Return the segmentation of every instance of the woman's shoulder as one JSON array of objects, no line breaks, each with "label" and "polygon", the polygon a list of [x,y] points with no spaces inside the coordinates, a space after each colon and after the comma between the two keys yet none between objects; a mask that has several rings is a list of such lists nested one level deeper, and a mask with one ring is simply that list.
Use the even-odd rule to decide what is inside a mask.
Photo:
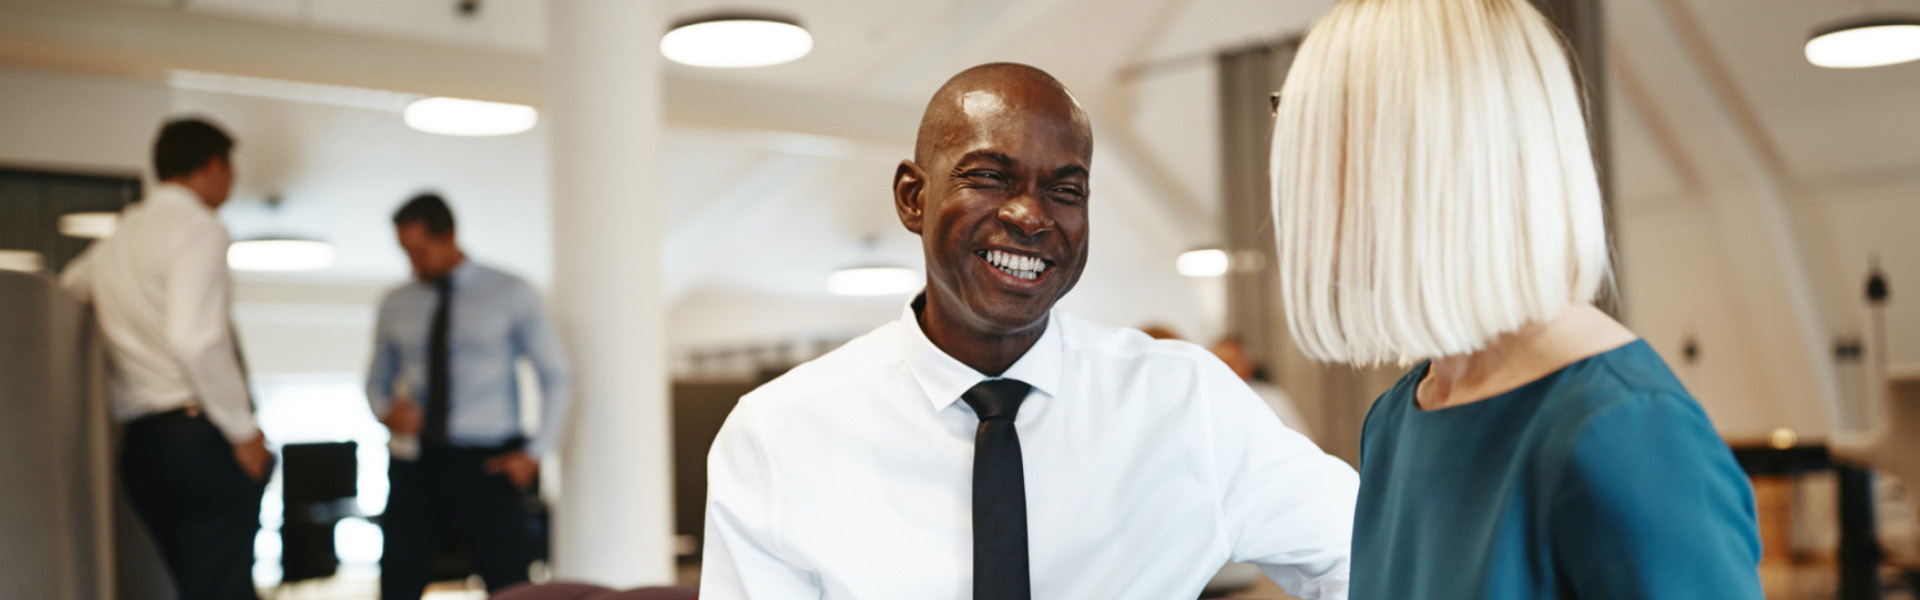
[{"label": "woman's shoulder", "polygon": [[1709,450],[1725,447],[1704,410],[1650,346],[1640,340],[1587,359],[1560,371],[1553,385],[1536,388],[1550,397],[1542,400],[1547,409],[1534,423],[1545,426],[1538,431],[1536,455],[1550,469],[1573,467],[1572,462],[1609,461],[1626,455],[1594,449],[1633,447],[1677,449],[1678,445]]},{"label": "woman's shoulder", "polygon": [[1624,466],[1615,462],[1656,464],[1662,461],[1683,462],[1694,459],[1718,460],[1727,451],[1707,414],[1655,352],[1643,341],[1637,341],[1587,360],[1565,373],[1566,379],[1555,389],[1557,409],[1551,432],[1541,438],[1548,444],[1540,456],[1566,470],[1603,472]]},{"label": "woman's shoulder", "polygon": [[1599,414],[1636,407],[1647,410],[1699,413],[1699,407],[1685,387],[1654,350],[1642,339],[1580,361],[1559,372],[1553,385],[1538,388],[1541,393],[1552,394],[1558,421],[1579,424]]}]

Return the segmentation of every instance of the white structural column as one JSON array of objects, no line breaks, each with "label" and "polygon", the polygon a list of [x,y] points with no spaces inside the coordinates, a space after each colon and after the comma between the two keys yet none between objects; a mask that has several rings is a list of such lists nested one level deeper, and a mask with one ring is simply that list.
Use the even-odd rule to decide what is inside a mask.
[{"label": "white structural column", "polygon": [[561,450],[562,477],[554,540],[554,560],[558,578],[617,587],[668,584],[674,581],[670,411],[664,337],[666,302],[662,289],[659,165],[662,71],[657,46],[664,24],[664,3],[647,0],[557,0],[549,4],[547,61],[549,92],[545,117],[550,122],[555,256],[555,302],[574,367],[574,408],[569,431]]}]

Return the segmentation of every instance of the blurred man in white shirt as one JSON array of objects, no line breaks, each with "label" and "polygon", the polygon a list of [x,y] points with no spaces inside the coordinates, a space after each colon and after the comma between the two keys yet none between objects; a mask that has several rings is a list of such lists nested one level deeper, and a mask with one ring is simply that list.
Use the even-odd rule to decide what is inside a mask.
[{"label": "blurred man in white shirt", "polygon": [[225,257],[231,239],[214,211],[228,199],[233,179],[231,137],[208,122],[190,118],[166,123],[155,142],[153,161],[159,184],[141,201],[126,208],[114,236],[93,244],[62,276],[62,286],[93,307],[110,357],[110,394],[116,419],[125,424],[120,465],[122,479],[134,508],[155,539],[182,599],[252,599],[253,541],[259,525],[260,500],[272,460],[252,413],[251,399],[231,324],[231,280]]}]

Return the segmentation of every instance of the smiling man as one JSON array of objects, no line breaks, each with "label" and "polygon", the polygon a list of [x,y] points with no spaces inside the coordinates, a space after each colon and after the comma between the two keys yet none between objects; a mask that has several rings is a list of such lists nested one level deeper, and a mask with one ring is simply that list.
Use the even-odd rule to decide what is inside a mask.
[{"label": "smiling man", "polygon": [[1031,66],[999,63],[970,68],[943,85],[925,111],[913,159],[901,162],[893,177],[894,206],[903,225],[922,237],[929,283],[898,319],[746,395],[728,418],[709,456],[709,490],[701,598],[1050,599],[1194,598],[1226,560],[1258,563],[1290,593],[1309,600],[1345,598],[1356,476],[1352,470],[1285,427],[1227,367],[1198,346],[1161,344],[1136,331],[1107,329],[1052,309],[1079,279],[1088,258],[1092,132],[1085,112],[1059,81]]}]

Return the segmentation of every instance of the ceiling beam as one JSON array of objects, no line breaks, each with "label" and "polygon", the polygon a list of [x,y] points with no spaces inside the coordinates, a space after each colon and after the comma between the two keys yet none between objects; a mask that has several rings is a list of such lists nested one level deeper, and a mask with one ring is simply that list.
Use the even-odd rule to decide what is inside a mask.
[{"label": "ceiling beam", "polygon": [[[1680,183],[1683,197],[1693,197],[1701,195],[1705,189],[1699,167],[1693,162],[1679,139],[1670,119],[1654,101],[1640,74],[1614,51],[1610,49],[1606,67],[1613,71],[1611,78],[1624,101],[1624,107],[1638,117],[1660,152],[1661,162],[1671,169]],[[1611,123],[1621,123],[1619,119]]]}]

